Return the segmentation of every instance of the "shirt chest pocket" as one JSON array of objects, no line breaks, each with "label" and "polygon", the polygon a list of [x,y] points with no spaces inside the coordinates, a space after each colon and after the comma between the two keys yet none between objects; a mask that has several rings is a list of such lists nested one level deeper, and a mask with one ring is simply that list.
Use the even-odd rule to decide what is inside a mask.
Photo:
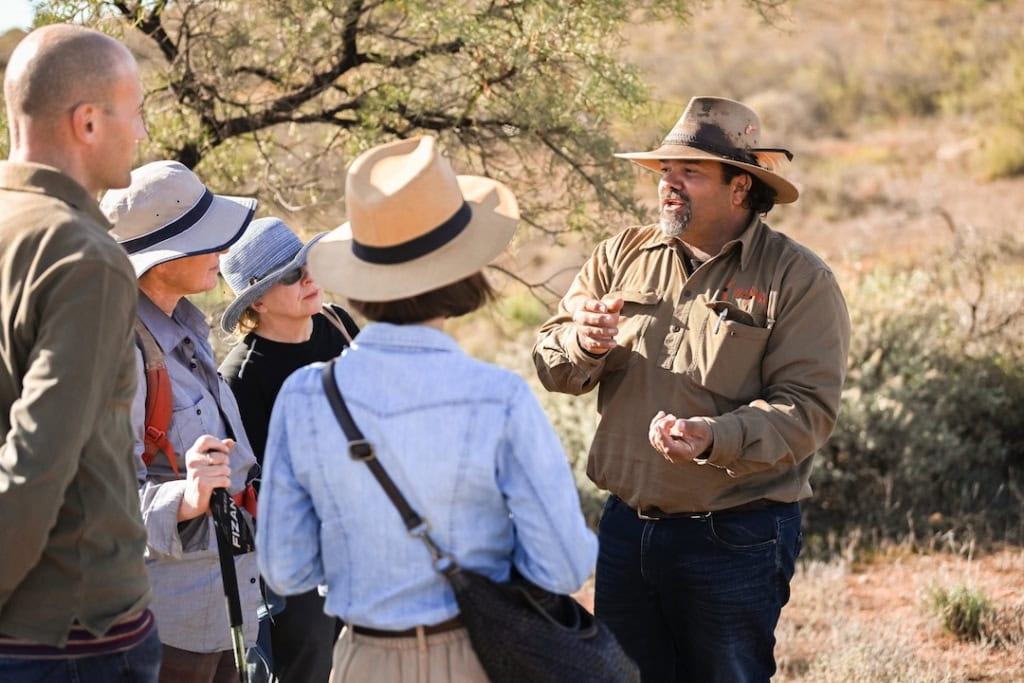
[{"label": "shirt chest pocket", "polygon": [[651,357],[651,350],[645,342],[645,336],[655,318],[662,294],[656,291],[621,290],[609,292],[604,298],[620,298],[624,301],[620,314],[616,339],[617,346],[609,352],[606,362],[606,372],[622,369],[634,363],[641,357],[646,358]]},{"label": "shirt chest pocket", "polygon": [[696,312],[699,321],[692,327],[695,339],[692,348],[693,356],[689,370],[703,386],[710,391],[726,398],[745,403],[757,398],[762,392],[761,367],[766,346],[771,333],[771,329],[755,325],[751,316],[728,302],[712,302]]},{"label": "shirt chest pocket", "polygon": [[176,391],[174,397],[174,405],[170,430],[172,443],[178,451],[179,465],[183,474],[185,461],[185,451],[190,448],[198,437],[207,433],[213,433],[208,425],[212,417],[209,413],[212,401],[206,400],[205,396],[192,397],[191,393]]}]

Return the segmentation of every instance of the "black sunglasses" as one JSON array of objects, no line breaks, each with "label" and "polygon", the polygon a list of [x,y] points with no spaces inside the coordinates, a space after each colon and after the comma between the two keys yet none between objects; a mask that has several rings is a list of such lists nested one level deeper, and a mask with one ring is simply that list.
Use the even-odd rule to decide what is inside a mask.
[{"label": "black sunglasses", "polygon": [[293,285],[301,279],[303,274],[303,267],[300,266],[285,272],[278,280],[278,283],[287,286]]}]

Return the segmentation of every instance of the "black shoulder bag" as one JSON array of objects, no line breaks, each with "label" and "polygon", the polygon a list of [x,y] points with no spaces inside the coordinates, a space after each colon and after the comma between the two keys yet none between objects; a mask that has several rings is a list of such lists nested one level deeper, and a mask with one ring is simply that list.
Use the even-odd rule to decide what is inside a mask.
[{"label": "black shoulder bag", "polygon": [[479,573],[460,567],[455,558],[441,549],[429,535],[429,524],[413,510],[375,456],[373,448],[354,423],[335,381],[332,361],[324,366],[322,373],[323,387],[337,419],[349,441],[350,457],[367,465],[400,515],[410,535],[421,540],[430,552],[435,570],[445,577],[453,591],[473,648],[492,683],[640,683],[637,665],[626,655],[610,631],[570,596],[551,593],[532,584],[521,577],[506,583],[498,583]]}]

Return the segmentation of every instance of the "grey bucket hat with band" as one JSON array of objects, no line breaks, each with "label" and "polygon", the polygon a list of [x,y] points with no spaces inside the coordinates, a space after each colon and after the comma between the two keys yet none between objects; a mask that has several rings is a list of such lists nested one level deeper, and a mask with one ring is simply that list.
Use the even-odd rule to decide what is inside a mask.
[{"label": "grey bucket hat with band", "polygon": [[107,191],[100,202],[101,209],[114,226],[111,233],[127,252],[138,278],[154,266],[184,257],[223,251],[240,238],[248,226],[256,207],[256,199],[213,194],[191,170],[176,161],[156,161],[132,170],[130,185],[126,188]]},{"label": "grey bucket hat with band", "polygon": [[351,163],[346,180],[346,202],[349,221],[326,235],[309,252],[309,265],[313,278],[325,289],[353,299],[370,302],[392,301],[408,298],[457,282],[481,270],[504,250],[512,237],[520,214],[515,196],[504,184],[486,177],[457,175],[438,149],[434,138],[428,136],[384,144],[366,151]]},{"label": "grey bucket hat with band", "polygon": [[227,332],[232,332],[237,325],[241,314],[279,281],[288,271],[305,266],[309,249],[327,233],[320,233],[304,245],[291,229],[279,218],[261,218],[252,222],[242,237],[220,259],[221,274],[236,296],[226,309],[221,319],[221,327]]},{"label": "grey bucket hat with band", "polygon": [[743,103],[724,98],[699,96],[692,98],[682,116],[657,149],[648,152],[620,153],[615,157],[627,159],[656,172],[660,172],[662,160],[710,160],[742,168],[760,179],[776,191],[775,204],[795,203],[799,195],[797,188],[777,171],[792,159],[792,153],[787,149],[759,147],[761,125],[758,115]]}]

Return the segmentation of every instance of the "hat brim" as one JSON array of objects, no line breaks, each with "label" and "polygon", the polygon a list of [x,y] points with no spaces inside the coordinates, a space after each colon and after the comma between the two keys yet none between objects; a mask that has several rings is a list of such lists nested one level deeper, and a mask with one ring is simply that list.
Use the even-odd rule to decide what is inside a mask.
[{"label": "hat brim", "polygon": [[215,195],[207,211],[194,225],[163,242],[128,256],[138,278],[155,266],[178,259],[203,254],[220,252],[234,244],[242,235],[253,217],[256,206],[256,199],[221,195]]},{"label": "hat brim", "polygon": [[799,192],[795,185],[780,175],[756,165],[735,161],[692,147],[677,145],[664,145],[650,152],[620,153],[613,155],[618,158],[627,159],[643,167],[658,173],[661,173],[661,162],[668,159],[701,161],[708,160],[739,167],[756,176],[776,191],[775,204],[793,203],[799,198]]},{"label": "hat brim", "polygon": [[275,285],[286,272],[306,264],[309,251],[315,244],[329,233],[324,232],[316,235],[300,248],[292,259],[257,282],[238,293],[235,298],[226,308],[221,319],[221,326],[224,331],[229,333],[233,332],[242,313]]},{"label": "hat brim", "polygon": [[369,302],[393,301],[412,297],[457,282],[481,270],[503,251],[513,236],[519,216],[518,204],[512,192],[502,184],[488,178],[476,176],[456,176],[464,198],[472,211],[472,217],[466,227],[451,241],[430,253],[406,262],[385,265],[366,262],[354,255],[351,227],[347,223],[330,232],[310,252],[308,262],[312,276],[324,289],[348,298]]}]

